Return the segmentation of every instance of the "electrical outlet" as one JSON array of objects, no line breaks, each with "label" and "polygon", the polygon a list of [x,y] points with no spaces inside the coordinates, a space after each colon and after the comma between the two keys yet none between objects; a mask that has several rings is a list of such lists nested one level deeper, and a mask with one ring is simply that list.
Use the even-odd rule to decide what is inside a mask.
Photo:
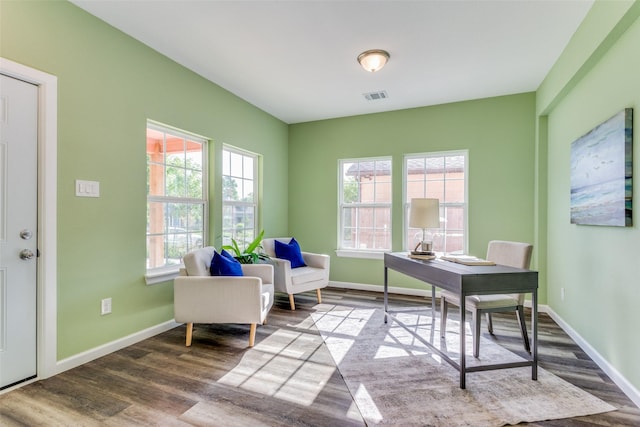
[{"label": "electrical outlet", "polygon": [[110,298],[105,298],[107,299],[102,299],[101,304],[101,315],[111,314],[112,310],[112,299]]},{"label": "electrical outlet", "polygon": [[562,301],[564,301],[565,297],[565,289],[563,286],[560,291],[561,302]]}]

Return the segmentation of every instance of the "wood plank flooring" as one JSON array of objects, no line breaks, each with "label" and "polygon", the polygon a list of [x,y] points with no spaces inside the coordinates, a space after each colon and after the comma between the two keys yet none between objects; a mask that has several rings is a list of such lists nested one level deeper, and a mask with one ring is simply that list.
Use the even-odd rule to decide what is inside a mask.
[{"label": "wood plank flooring", "polygon": [[[344,382],[308,317],[316,303],[315,292],[296,296],[297,311],[290,311],[287,296],[278,294],[267,325],[257,327],[256,348],[274,349],[261,353],[247,351],[249,325],[195,325],[192,347],[185,347],[185,326],[179,327],[51,378],[28,385],[0,396],[0,426],[337,426],[360,426],[364,424]],[[528,424],[534,426],[640,426],[640,411],[577,345],[546,314],[541,314],[539,326],[539,359],[542,367],[619,408],[614,412],[584,417]],[[494,314],[494,337],[488,334],[483,324],[483,334],[516,353],[525,355],[515,315]],[[323,303],[360,307],[382,307],[382,293],[327,288],[323,293]],[[390,299],[393,308],[431,304],[427,298],[394,295]],[[261,372],[252,368],[268,363],[283,373],[277,377],[261,377]],[[283,356],[308,352],[307,364],[297,365]],[[451,319],[458,315],[451,307]]]}]

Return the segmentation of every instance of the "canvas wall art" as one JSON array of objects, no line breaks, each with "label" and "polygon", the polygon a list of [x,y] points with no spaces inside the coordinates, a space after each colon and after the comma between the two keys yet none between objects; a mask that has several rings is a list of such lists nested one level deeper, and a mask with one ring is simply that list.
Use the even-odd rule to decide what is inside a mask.
[{"label": "canvas wall art", "polygon": [[632,226],[632,123],[633,109],[626,108],[573,142],[571,148],[571,223],[587,225],[618,226]]}]

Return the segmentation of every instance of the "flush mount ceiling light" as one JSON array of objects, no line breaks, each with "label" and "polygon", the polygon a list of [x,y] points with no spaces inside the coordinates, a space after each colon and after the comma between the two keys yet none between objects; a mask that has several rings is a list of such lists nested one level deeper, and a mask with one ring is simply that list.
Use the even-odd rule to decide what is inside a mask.
[{"label": "flush mount ceiling light", "polygon": [[357,58],[358,61],[365,70],[373,73],[381,69],[386,64],[390,57],[389,53],[387,51],[378,49],[363,51]]}]

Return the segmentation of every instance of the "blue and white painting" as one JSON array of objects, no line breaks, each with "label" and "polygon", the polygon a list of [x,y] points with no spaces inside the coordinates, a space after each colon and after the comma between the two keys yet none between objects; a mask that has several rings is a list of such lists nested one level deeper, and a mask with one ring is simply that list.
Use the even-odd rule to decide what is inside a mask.
[{"label": "blue and white painting", "polygon": [[633,109],[626,108],[572,143],[571,150],[571,223],[589,225],[620,226],[632,226],[632,123]]}]

